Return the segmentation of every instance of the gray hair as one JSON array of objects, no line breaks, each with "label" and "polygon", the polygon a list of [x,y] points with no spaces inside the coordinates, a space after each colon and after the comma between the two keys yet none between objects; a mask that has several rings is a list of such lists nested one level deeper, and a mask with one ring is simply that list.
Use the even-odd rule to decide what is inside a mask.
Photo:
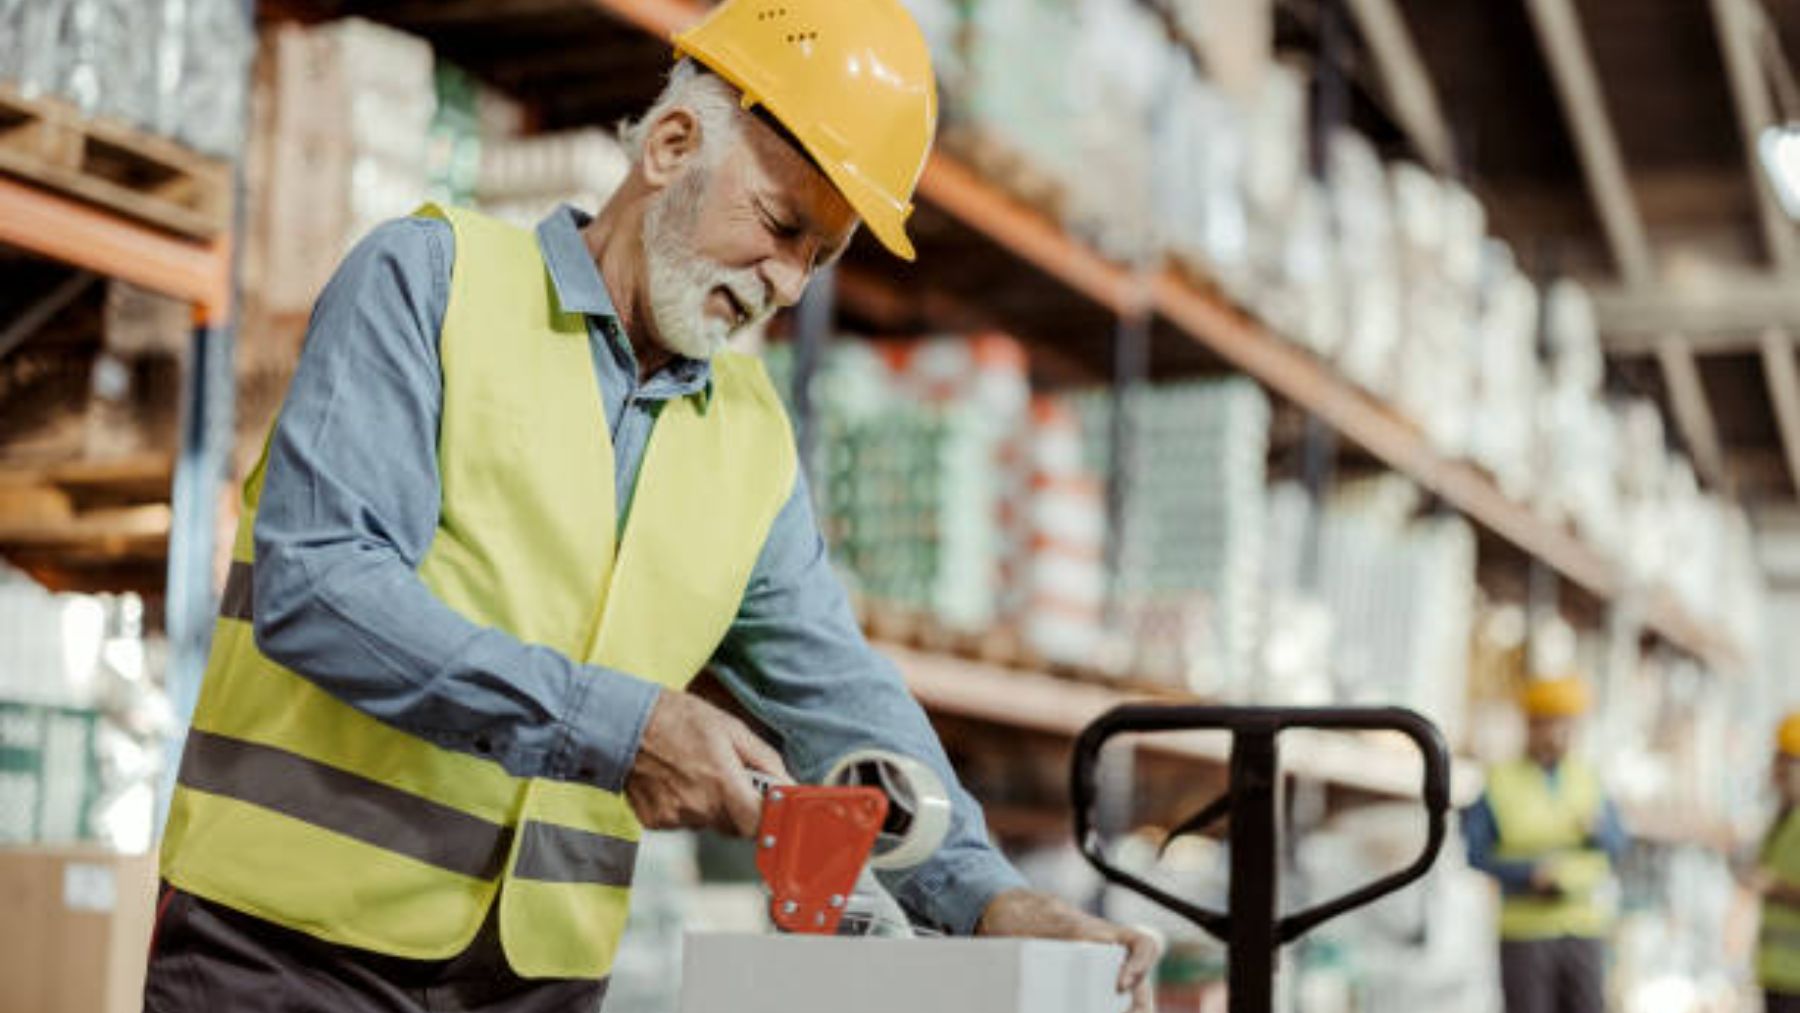
[{"label": "gray hair", "polygon": [[711,167],[729,146],[726,142],[736,139],[743,113],[738,90],[723,78],[707,71],[690,58],[683,58],[674,66],[662,91],[652,105],[639,119],[623,121],[619,127],[619,138],[634,166],[641,162],[647,127],[674,108],[685,108],[694,114],[700,123],[703,165]]}]

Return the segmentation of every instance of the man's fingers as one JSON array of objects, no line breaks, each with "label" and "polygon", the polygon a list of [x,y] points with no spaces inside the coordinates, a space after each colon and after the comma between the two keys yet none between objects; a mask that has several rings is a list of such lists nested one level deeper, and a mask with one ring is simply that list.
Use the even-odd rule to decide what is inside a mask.
[{"label": "man's fingers", "polygon": [[791,784],[792,780],[779,753],[742,723],[732,719],[730,723],[730,738],[738,759],[747,767],[761,772],[780,782]]},{"label": "man's fingers", "polygon": [[762,798],[748,777],[744,775],[736,754],[729,752],[721,758],[719,790],[723,796],[720,801],[729,825],[718,829],[743,837],[751,837],[756,833],[760,822]]},{"label": "man's fingers", "polygon": [[1156,1009],[1155,999],[1151,982],[1146,977],[1133,991],[1133,1004],[1129,1013],[1155,1013]]},{"label": "man's fingers", "polygon": [[1127,949],[1127,956],[1121,968],[1117,989],[1122,992],[1134,990],[1138,985],[1146,980],[1158,957],[1159,946],[1150,935],[1133,931],[1125,931],[1120,936]]}]

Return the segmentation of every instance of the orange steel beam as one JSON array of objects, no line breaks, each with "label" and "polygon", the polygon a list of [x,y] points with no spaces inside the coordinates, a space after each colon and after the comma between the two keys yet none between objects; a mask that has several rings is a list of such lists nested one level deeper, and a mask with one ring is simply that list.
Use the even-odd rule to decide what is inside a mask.
[{"label": "orange steel beam", "polygon": [[121,279],[193,304],[198,322],[213,323],[222,320],[229,304],[229,244],[223,238],[209,245],[186,240],[26,183],[0,177],[0,242],[100,274]]},{"label": "orange steel beam", "polygon": [[1133,277],[1132,273],[1067,234],[1062,228],[1029,206],[1015,200],[948,155],[933,154],[919,183],[919,196],[1018,256],[1121,316],[1145,312],[1149,309],[1148,288]]}]

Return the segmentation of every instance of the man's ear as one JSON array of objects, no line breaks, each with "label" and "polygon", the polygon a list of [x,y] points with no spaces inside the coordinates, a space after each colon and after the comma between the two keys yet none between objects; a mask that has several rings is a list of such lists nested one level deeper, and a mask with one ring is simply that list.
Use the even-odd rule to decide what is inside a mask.
[{"label": "man's ear", "polygon": [[642,167],[645,180],[655,189],[662,189],[674,181],[698,155],[702,141],[702,128],[699,118],[690,110],[677,106],[661,114],[649,127],[645,135]]}]

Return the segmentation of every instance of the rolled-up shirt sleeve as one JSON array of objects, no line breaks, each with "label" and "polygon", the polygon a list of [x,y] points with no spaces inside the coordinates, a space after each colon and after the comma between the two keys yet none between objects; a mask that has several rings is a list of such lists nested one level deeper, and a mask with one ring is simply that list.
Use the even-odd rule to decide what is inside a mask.
[{"label": "rolled-up shirt sleeve", "polygon": [[437,344],[447,302],[455,237],[442,220],[403,219],[379,227],[347,256],[316,304],[299,365],[270,441],[265,479],[255,525],[254,628],[259,649],[339,700],[394,727],[445,747],[493,759],[515,775],[585,781],[614,791],[623,787],[659,689],[629,674],[583,663],[467,619],[436,598],[415,572],[435,536],[440,500],[436,450],[443,394]]},{"label": "rolled-up shirt sleeve", "polygon": [[893,663],[872,648],[862,634],[841,582],[831,567],[803,479],[797,480],[794,492],[773,525],[732,628],[714,659],[714,672],[738,701],[777,735],[790,770],[801,782],[817,782],[840,757],[862,747],[882,748],[920,759],[941,776],[953,799],[952,823],[944,844],[927,862],[913,869],[879,875],[912,915],[959,934],[971,934],[993,896],[1026,883],[989,841],[981,808],[960,784],[925,713],[909,693]]}]

